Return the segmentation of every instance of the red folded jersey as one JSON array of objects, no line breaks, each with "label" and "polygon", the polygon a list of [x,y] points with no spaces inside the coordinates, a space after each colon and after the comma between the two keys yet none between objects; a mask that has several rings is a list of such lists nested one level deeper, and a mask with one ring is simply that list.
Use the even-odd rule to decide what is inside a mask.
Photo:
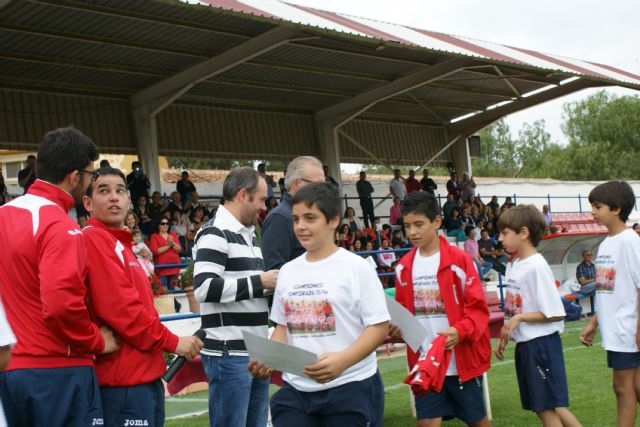
[{"label": "red folded jersey", "polygon": [[446,349],[446,336],[437,336],[432,342],[427,352],[420,357],[403,383],[409,384],[415,396],[419,396],[430,391],[440,392],[442,388],[451,359],[453,351]]}]

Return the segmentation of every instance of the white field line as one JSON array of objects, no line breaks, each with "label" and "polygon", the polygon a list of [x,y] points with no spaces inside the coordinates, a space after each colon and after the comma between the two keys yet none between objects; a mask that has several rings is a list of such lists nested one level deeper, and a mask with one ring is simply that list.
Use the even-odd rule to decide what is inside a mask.
[{"label": "white field line", "polygon": [[208,413],[208,409],[206,410],[196,411],[192,412],[175,415],[171,417],[166,417],[165,420],[170,420],[186,418],[190,417],[204,415],[202,414]]}]

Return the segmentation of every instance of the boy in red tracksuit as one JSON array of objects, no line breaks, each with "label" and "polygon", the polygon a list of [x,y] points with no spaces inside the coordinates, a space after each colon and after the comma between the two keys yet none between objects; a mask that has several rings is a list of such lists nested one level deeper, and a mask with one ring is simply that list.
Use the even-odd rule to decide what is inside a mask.
[{"label": "boy in red tracksuit", "polygon": [[123,224],[130,202],[124,175],[116,168],[102,168],[97,170],[83,200],[85,208],[93,215],[84,231],[88,260],[88,281],[90,308],[98,324],[108,324],[120,338],[120,349],[115,354],[96,358],[96,370],[101,389],[105,426],[141,425],[162,426],[164,422],[164,388],[160,379],[166,370],[162,351],[175,353],[190,359],[199,353],[203,343],[196,337],[178,337],[172,333],[161,323],[153,302],[153,296],[148,278],[131,248],[131,233]]},{"label": "boy in red tracksuit", "polygon": [[[490,425],[485,413],[482,388],[482,374],[490,368],[491,348],[489,334],[489,312],[477,271],[470,256],[460,249],[450,245],[446,239],[436,236],[442,222],[440,208],[434,195],[424,192],[415,192],[408,195],[402,206],[403,219],[407,235],[415,247],[399,261],[397,268],[396,300],[415,315],[425,327],[429,333],[422,350],[426,351],[429,343],[438,336],[447,336],[446,348],[454,351],[442,390],[438,393],[432,391],[415,398],[419,426],[439,426],[442,420],[457,417],[469,425],[481,427]],[[419,354],[407,349],[408,364],[411,369],[417,361]],[[401,336],[399,328],[393,324],[389,333],[394,336]]]}]

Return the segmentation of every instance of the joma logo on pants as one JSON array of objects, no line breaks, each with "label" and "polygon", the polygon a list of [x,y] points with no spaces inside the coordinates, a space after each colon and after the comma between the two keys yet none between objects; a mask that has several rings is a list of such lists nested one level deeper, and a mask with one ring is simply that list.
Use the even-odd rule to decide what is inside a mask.
[{"label": "joma logo on pants", "polygon": [[147,420],[135,420],[131,419],[129,420],[125,420],[124,427],[135,426],[147,426],[149,425]]},{"label": "joma logo on pants", "polygon": [[103,418],[93,418],[92,425],[93,426],[100,426],[104,425],[104,423]]}]

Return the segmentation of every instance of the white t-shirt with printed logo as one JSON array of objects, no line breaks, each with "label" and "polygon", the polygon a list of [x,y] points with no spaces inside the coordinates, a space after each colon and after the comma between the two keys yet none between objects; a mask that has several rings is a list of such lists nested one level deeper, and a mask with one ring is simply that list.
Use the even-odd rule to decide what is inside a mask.
[{"label": "white t-shirt with printed logo", "polygon": [[[366,327],[385,322],[390,320],[382,285],[374,270],[366,260],[341,248],[327,258],[313,263],[306,260],[306,253],[284,265],[279,272],[271,315],[271,321],[287,327],[288,344],[307,350],[319,355],[329,352],[340,352],[352,345],[361,335]],[[313,392],[329,389],[351,382],[367,379],[376,373],[377,367],[375,351],[362,360],[344,371],[337,379],[325,384],[321,384],[309,378],[284,373],[283,378],[296,389],[305,392]]]},{"label": "white t-shirt with printed logo", "polygon": [[[437,333],[446,329],[450,326],[445,310],[444,304],[440,294],[440,288],[437,281],[437,274],[440,261],[440,252],[427,257],[420,255],[419,251],[416,251],[412,267],[412,277],[414,297],[414,313],[416,317],[428,332],[423,349],[427,349],[430,343],[437,337]],[[447,370],[447,376],[458,375],[454,354]]]},{"label": "white t-shirt with printed logo", "polygon": [[595,300],[597,317],[602,336],[602,345],[607,351],[628,352],[639,352],[636,341],[638,303],[637,294],[640,284],[640,238],[635,231],[628,229],[616,235],[605,238],[599,247],[595,263],[596,269],[596,296]]},{"label": "white t-shirt with printed logo", "polygon": [[[541,254],[536,253],[522,260],[518,258],[508,265],[506,273],[505,314],[510,317],[517,314],[533,312],[542,312],[547,318],[566,315],[559,293],[556,286],[554,277],[548,264]],[[564,329],[564,320],[553,322],[542,323],[528,322],[522,322],[511,332],[512,339],[517,342],[525,342],[543,336],[551,335],[556,332],[562,333]]]}]

